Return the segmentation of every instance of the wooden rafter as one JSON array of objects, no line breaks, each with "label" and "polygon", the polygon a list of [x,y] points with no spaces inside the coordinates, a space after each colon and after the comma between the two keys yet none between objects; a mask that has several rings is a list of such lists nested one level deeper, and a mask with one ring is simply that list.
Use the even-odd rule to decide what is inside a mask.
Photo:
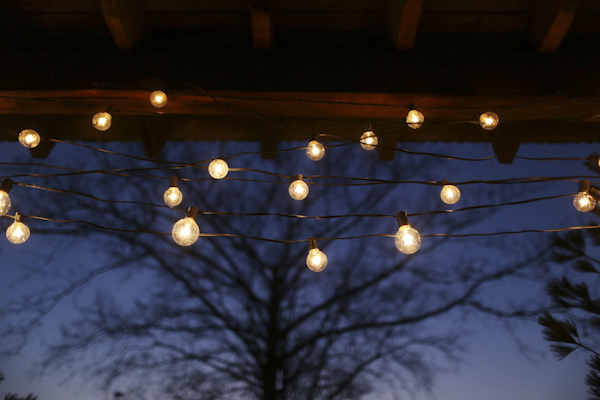
[{"label": "wooden rafter", "polygon": [[144,31],[143,6],[143,2],[138,0],[101,0],[101,5],[106,22],[117,47],[117,48],[127,50],[132,49],[138,41],[142,38]]},{"label": "wooden rafter", "polygon": [[415,41],[423,4],[423,0],[390,0],[387,15],[388,31],[393,47],[397,50],[411,50],[414,46]]},{"label": "wooden rafter", "polygon": [[574,18],[581,0],[540,0],[537,10],[531,15],[529,30],[530,41],[541,52],[554,52],[558,49]]},{"label": "wooden rafter", "polygon": [[273,35],[273,31],[271,11],[271,6],[269,1],[255,1],[252,3],[251,14],[251,23],[252,39],[254,48],[263,50],[272,48]]}]

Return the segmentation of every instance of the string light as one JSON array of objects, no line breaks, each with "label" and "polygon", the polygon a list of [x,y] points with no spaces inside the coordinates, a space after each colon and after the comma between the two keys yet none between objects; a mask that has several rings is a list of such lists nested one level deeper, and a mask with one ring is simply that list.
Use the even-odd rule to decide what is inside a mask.
[{"label": "string light", "polygon": [[395,236],[395,244],[399,251],[405,254],[412,254],[419,250],[421,243],[421,237],[418,231],[411,227],[408,221],[406,212],[402,211],[397,213],[397,218],[399,226],[399,229]]},{"label": "string light", "polygon": [[208,171],[211,176],[215,179],[222,179],[228,174],[229,168],[227,162],[220,158],[214,160],[209,164]]},{"label": "string light", "polygon": [[180,190],[177,185],[177,177],[173,175],[170,179],[170,187],[164,192],[163,199],[166,204],[171,207],[178,206],[182,202],[183,198],[182,192]]},{"label": "string light", "polygon": [[112,115],[108,112],[102,112],[98,113],[93,116],[92,123],[95,128],[100,131],[105,131],[111,127]]},{"label": "string light", "polygon": [[593,196],[589,194],[590,188],[590,184],[588,180],[583,180],[579,182],[579,193],[575,196],[573,200],[573,204],[576,209],[581,212],[588,212],[592,210],[596,207],[596,201]]},{"label": "string light", "polygon": [[289,193],[291,197],[295,200],[302,200],[306,198],[309,192],[308,186],[302,179],[302,175],[298,174],[293,182],[289,186]]},{"label": "string light", "polygon": [[444,185],[440,193],[440,196],[443,202],[447,204],[454,204],[458,202],[460,198],[461,194],[460,190],[456,186],[448,184],[447,180],[443,180],[440,182]]},{"label": "string light", "polygon": [[413,129],[417,129],[421,127],[424,122],[424,116],[422,113],[415,109],[413,104],[409,104],[409,111],[406,118],[406,122],[409,127]]},{"label": "string light", "polygon": [[316,240],[312,236],[308,239],[309,247],[309,253],[306,259],[306,264],[309,269],[315,272],[319,272],[325,269],[327,265],[327,258],[325,254],[317,248]]},{"label": "string light", "polygon": [[480,125],[483,129],[487,130],[491,130],[497,127],[499,123],[499,118],[497,114],[493,112],[488,112],[481,113],[479,120]]},{"label": "string light", "polygon": [[150,101],[153,106],[157,108],[161,108],[165,106],[168,100],[167,96],[164,92],[160,90],[155,90],[157,91],[153,91],[150,95]]},{"label": "string light", "polygon": [[319,142],[315,140],[311,140],[308,144],[306,151],[308,158],[314,161],[317,161],[323,158],[325,153],[325,149],[323,145]]},{"label": "string light", "polygon": [[373,150],[378,144],[378,139],[377,137],[372,130],[366,130],[362,135],[360,140],[361,146],[363,149],[368,150]]},{"label": "string light", "polygon": [[172,231],[172,236],[175,242],[181,246],[189,246],[195,243],[199,237],[200,231],[195,219],[197,215],[198,209],[195,207],[190,207],[185,217],[174,224]]},{"label": "string light", "polygon": [[11,206],[11,202],[10,198],[8,194],[12,188],[14,183],[11,179],[5,178],[0,186],[0,215],[4,215],[10,210]]},{"label": "string light", "polygon": [[30,236],[30,231],[28,227],[23,223],[24,218],[21,214],[17,213],[15,215],[15,221],[10,225],[6,231],[6,237],[11,243],[18,244],[24,243]]},{"label": "string light", "polygon": [[18,137],[19,142],[26,148],[34,148],[38,146],[41,142],[41,138],[39,134],[35,130],[31,129],[26,129],[21,131]]}]

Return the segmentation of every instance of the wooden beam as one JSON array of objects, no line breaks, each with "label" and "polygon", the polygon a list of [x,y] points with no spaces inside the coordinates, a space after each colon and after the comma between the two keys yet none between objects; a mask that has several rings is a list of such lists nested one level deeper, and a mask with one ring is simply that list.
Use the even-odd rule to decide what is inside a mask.
[{"label": "wooden beam", "polygon": [[537,9],[531,16],[529,31],[530,42],[541,52],[554,52],[558,49],[574,18],[581,0],[541,0]]},{"label": "wooden beam", "polygon": [[423,4],[423,0],[390,0],[387,16],[387,22],[390,39],[393,46],[396,50],[411,50],[414,46]]},{"label": "wooden beam", "polygon": [[252,39],[254,48],[263,50],[272,48],[273,36],[273,29],[271,13],[271,6],[270,1],[255,1],[252,3],[251,14],[251,23]]},{"label": "wooden beam", "polygon": [[143,1],[137,0],[101,0],[101,4],[104,16],[109,29],[118,49],[131,50],[138,41],[142,38],[144,31]]}]

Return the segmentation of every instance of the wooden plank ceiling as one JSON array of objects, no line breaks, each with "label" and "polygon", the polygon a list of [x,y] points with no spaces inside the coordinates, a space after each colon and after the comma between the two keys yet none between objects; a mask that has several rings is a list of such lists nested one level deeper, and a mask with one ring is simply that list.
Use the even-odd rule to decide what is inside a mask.
[{"label": "wooden plank ceiling", "polygon": [[[15,140],[14,132],[33,127],[51,138],[78,140],[143,140],[157,157],[165,140],[258,140],[273,147],[273,140],[304,140],[298,133],[322,132],[357,140],[368,120],[381,132],[397,132],[386,137],[385,144],[393,147],[397,141],[485,141],[509,156],[524,142],[600,142],[600,2],[596,0],[300,0],[181,0],[168,2],[160,0],[0,0],[0,140]],[[91,114],[110,108],[115,109],[113,127],[103,133],[91,128]],[[479,113],[490,110],[499,113],[502,122],[496,131],[484,131],[475,122]],[[408,129],[403,121],[411,103],[425,114],[426,124],[419,130]],[[152,108],[148,100],[149,93],[157,88],[166,91],[170,99],[163,109]],[[393,157],[393,152],[381,151],[382,157]]]}]

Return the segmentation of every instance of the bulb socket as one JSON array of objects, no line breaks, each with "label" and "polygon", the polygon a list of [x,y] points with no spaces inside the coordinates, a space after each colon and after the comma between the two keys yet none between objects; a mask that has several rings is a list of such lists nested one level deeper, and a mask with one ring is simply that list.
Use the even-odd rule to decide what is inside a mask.
[{"label": "bulb socket", "polygon": [[579,192],[582,192],[587,193],[590,189],[590,184],[589,180],[583,180],[579,182]]},{"label": "bulb socket", "polygon": [[439,182],[441,183],[439,184],[443,185],[447,185],[450,183],[445,179]]},{"label": "bulb socket", "polygon": [[294,180],[297,180],[302,181],[303,180],[303,176],[300,174],[296,175],[294,178]]},{"label": "bulb socket", "polygon": [[170,187],[178,187],[178,185],[177,176],[171,176],[170,179]]},{"label": "bulb socket", "polygon": [[402,212],[398,212],[396,216],[397,216],[398,226],[400,227],[404,225],[409,225],[407,215],[405,211],[400,211]]},{"label": "bulb socket", "polygon": [[198,212],[198,208],[192,206],[191,208],[190,206],[187,212],[186,217],[190,217],[195,220],[197,216]]},{"label": "bulb socket", "polygon": [[309,250],[317,249],[317,245],[316,240],[313,236],[309,237],[308,242],[309,246]]},{"label": "bulb socket", "polygon": [[416,109],[414,103],[409,103],[407,107],[409,112]]},{"label": "bulb socket", "polygon": [[25,217],[21,214],[17,212],[16,211],[14,219],[16,221],[14,222],[19,222],[23,223],[25,219]]},{"label": "bulb socket", "polygon": [[597,189],[592,187],[588,190],[588,194],[592,196],[595,200],[600,202],[600,190]]},{"label": "bulb socket", "polygon": [[15,182],[8,178],[5,178],[0,185],[0,189],[8,194],[12,188]]}]

